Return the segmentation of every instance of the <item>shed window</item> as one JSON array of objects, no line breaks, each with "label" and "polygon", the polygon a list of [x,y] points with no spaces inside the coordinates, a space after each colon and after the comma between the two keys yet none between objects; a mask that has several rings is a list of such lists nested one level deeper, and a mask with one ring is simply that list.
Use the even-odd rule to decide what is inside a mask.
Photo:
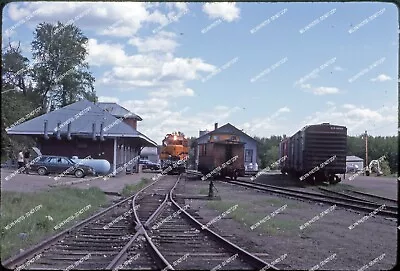
[{"label": "shed window", "polygon": [[245,150],[245,162],[248,163],[252,163],[253,161],[252,162],[253,158],[252,160],[253,156],[253,151],[252,149],[249,149]]}]

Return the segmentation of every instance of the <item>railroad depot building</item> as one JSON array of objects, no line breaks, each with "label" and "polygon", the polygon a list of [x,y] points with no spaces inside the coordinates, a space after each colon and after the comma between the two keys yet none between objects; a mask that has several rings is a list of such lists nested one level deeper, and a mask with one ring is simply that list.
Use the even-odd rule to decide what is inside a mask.
[{"label": "railroad depot building", "polygon": [[76,155],[81,159],[90,156],[95,159],[105,159],[110,163],[111,167],[110,171],[115,172],[118,167],[122,166],[138,156],[144,147],[157,147],[156,143],[141,133],[137,131],[137,122],[142,120],[140,117],[115,103],[93,103],[87,100],[82,100],[27,121],[6,130],[9,135],[23,135],[33,137],[37,143],[37,146],[43,155],[55,155],[71,157]]},{"label": "railroad depot building", "polygon": [[234,126],[232,124],[228,123],[218,128],[218,123],[215,123],[213,131],[200,131],[199,136],[196,140],[195,156],[196,158],[196,167],[197,169],[199,159],[199,155],[204,155],[204,144],[208,142],[212,142],[229,140],[241,142],[245,143],[244,148],[244,157],[245,169],[246,173],[252,173],[258,171],[258,165],[254,166],[257,162],[257,146],[258,142],[253,138],[248,135]]}]

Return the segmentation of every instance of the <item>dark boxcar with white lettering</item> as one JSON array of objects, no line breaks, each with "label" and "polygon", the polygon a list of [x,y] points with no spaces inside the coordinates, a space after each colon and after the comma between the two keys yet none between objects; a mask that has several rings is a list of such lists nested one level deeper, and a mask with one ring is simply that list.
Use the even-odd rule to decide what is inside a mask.
[{"label": "dark boxcar with white lettering", "polygon": [[326,182],[327,181],[333,184],[340,182],[341,178],[335,174],[344,174],[346,171],[347,133],[347,128],[344,126],[332,125],[328,123],[322,123],[324,124],[306,126],[291,137],[283,140],[280,144],[280,157],[287,155],[287,159],[280,164],[281,171],[297,177],[302,181],[306,181],[314,183]]}]

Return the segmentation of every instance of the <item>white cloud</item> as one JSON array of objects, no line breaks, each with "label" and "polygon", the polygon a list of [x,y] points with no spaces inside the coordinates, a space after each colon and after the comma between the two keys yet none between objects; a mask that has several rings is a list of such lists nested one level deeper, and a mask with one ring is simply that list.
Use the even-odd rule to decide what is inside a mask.
[{"label": "white cloud", "polygon": [[201,112],[190,114],[188,114],[190,107],[186,107],[175,111],[171,108],[175,106],[165,99],[157,97],[143,100],[136,100],[120,101],[111,97],[101,97],[101,101],[107,101],[116,102],[127,109],[142,117],[144,121],[138,124],[138,130],[157,142],[161,142],[161,141],[167,133],[180,130],[188,136],[198,136],[198,131],[207,129],[212,130],[214,126],[214,122],[218,122],[221,126],[229,121],[226,120],[241,109],[238,107],[230,107],[223,105],[218,105],[211,108],[206,108]]},{"label": "white cloud", "polygon": [[172,88],[170,89],[161,89],[157,91],[150,92],[150,94],[149,95],[153,97],[164,98],[170,97],[174,98],[183,96],[187,96],[191,97],[195,95],[195,92],[190,88],[180,88],[182,89],[176,88]]},{"label": "white cloud", "polygon": [[292,111],[287,107],[282,107],[277,110],[271,115],[266,117],[260,118],[256,118],[248,122],[246,122],[241,125],[245,130],[244,132],[250,135],[250,136],[255,135],[255,134],[264,136],[266,134],[277,134],[279,130],[284,131],[288,128],[281,124],[278,118],[279,117],[284,113],[287,113]]},{"label": "white cloud", "polygon": [[389,81],[393,79],[387,75],[383,74],[378,75],[376,78],[372,78],[371,81],[375,82],[376,81],[382,82],[387,81]]},{"label": "white cloud", "polygon": [[221,3],[207,3],[203,5],[203,10],[211,19],[215,19],[220,18],[228,22],[231,22],[235,20],[239,19],[240,10],[236,5],[236,3],[227,2],[223,2]]},{"label": "white cloud", "polygon": [[339,66],[335,66],[334,69],[336,71],[344,71],[344,69],[343,68]]},{"label": "white cloud", "polygon": [[122,65],[128,61],[128,56],[126,55],[122,45],[116,44],[100,43],[95,39],[89,39],[87,47],[88,53],[88,60],[90,64],[94,66],[113,65]]},{"label": "white cloud", "polygon": [[[346,126],[348,129],[348,134],[351,135],[359,134],[374,126],[391,125],[395,128],[397,120],[397,106],[395,105],[382,107],[377,109],[367,108],[363,106],[359,106],[352,104],[345,104],[340,108],[344,108],[339,111],[337,107],[333,106],[322,112],[317,112],[305,118],[301,123],[301,127],[296,127],[295,129],[301,128],[306,125],[315,124],[326,122],[333,124]],[[379,134],[382,131],[374,131]]]},{"label": "white cloud", "polygon": [[189,80],[199,79],[198,71],[207,72],[212,72],[216,70],[216,67],[212,65],[203,62],[203,60],[199,58],[191,58],[193,59],[185,58],[176,58],[172,61],[163,63],[161,76],[164,77],[180,79]]},{"label": "white cloud", "polygon": [[[73,22],[85,30],[92,30],[102,35],[122,37],[127,37],[135,35],[145,24],[155,24],[155,26],[164,24],[168,22],[167,16],[163,14],[152,5],[145,3],[134,2],[130,3],[107,2],[91,3],[77,3],[67,2],[63,3],[49,2],[38,2],[34,3],[11,3],[8,12],[11,19],[15,21],[20,20],[33,13],[37,10],[41,11],[36,13],[27,21],[28,25],[34,25],[44,21],[52,23],[59,21],[66,23],[75,18],[80,14],[86,14]],[[174,8],[180,10],[181,6],[175,4]]]},{"label": "white cloud", "polygon": [[[95,66],[112,66],[111,69],[103,73],[102,77],[98,78],[95,83],[96,87],[103,86],[127,90],[139,87],[158,87],[157,91],[152,93],[153,96],[162,97],[193,96],[194,92],[185,86],[185,81],[190,80],[194,80],[200,78],[200,73],[210,73],[216,70],[215,66],[204,62],[201,58],[177,58],[173,56],[172,52],[167,52],[171,47],[163,52],[146,52],[141,54],[129,55],[125,52],[124,46],[119,44],[101,43],[94,39],[89,39],[88,46],[89,57],[88,58],[89,64]],[[174,34],[166,32],[161,32],[156,36],[166,38],[173,38]],[[171,90],[169,94],[160,93],[167,89]],[[153,43],[153,49],[162,44]],[[139,42],[148,43],[144,39]],[[144,44],[139,44],[139,47],[144,46]],[[159,47],[160,51],[163,48]]]},{"label": "white cloud", "polygon": [[300,88],[305,89],[311,89],[311,84],[302,84],[301,83]]},{"label": "white cloud", "polygon": [[148,37],[144,39],[136,37],[129,40],[128,43],[137,47],[140,53],[144,53],[153,51],[170,52],[174,52],[178,44],[175,40],[171,39],[176,37],[175,33],[161,31],[163,32],[158,32],[157,35]]},{"label": "white cloud", "polygon": [[226,119],[232,115],[234,113],[239,111],[240,109],[241,108],[237,106],[233,107],[218,105],[211,110],[204,112],[198,113],[197,115],[198,117],[210,120],[212,122],[221,122],[221,121]]},{"label": "white cloud", "polygon": [[342,105],[343,108],[348,109],[352,109],[356,108],[356,106],[351,104],[346,104]]},{"label": "white cloud", "polygon": [[339,89],[335,87],[322,87],[324,86],[318,87],[312,87],[312,85],[310,84],[302,84],[301,83],[300,88],[305,89],[308,91],[306,92],[311,92],[316,95],[320,95],[333,94],[339,93]]},{"label": "white cloud", "polygon": [[339,89],[335,87],[315,87],[317,88],[313,88],[312,91],[315,95],[321,95],[330,94],[334,94],[339,92]]},{"label": "white cloud", "polygon": [[99,102],[104,102],[119,103],[119,99],[115,97],[101,96],[99,96],[98,99]]},{"label": "white cloud", "polygon": [[288,107],[284,107],[277,110],[279,111],[276,112],[280,113],[287,112],[291,112],[291,111]]}]

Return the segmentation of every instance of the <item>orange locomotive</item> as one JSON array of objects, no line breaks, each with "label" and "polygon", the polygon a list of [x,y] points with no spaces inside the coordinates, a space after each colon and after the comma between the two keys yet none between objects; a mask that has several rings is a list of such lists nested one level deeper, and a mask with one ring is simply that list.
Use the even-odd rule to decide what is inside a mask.
[{"label": "orange locomotive", "polygon": [[[167,134],[162,142],[162,146],[160,155],[161,165],[163,170],[167,170],[171,174],[175,172],[180,173],[184,172],[186,168],[183,160],[186,160],[188,157],[189,146],[188,145],[188,141],[183,133],[179,132],[173,132],[175,133]],[[167,169],[171,166],[171,170]]]}]

